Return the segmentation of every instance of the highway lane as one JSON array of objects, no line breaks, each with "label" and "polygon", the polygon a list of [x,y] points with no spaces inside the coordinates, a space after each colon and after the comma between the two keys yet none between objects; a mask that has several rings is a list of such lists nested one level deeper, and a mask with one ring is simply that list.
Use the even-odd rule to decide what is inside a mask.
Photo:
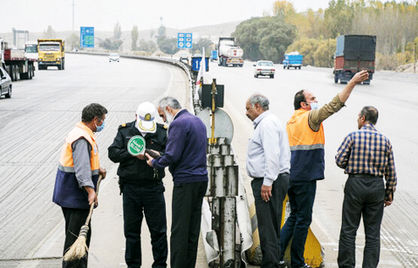
[{"label": "highway lane", "polygon": [[[13,95],[11,99],[0,99],[0,136],[2,140],[0,148],[0,267],[56,267],[60,261],[53,258],[59,257],[62,251],[64,227],[60,208],[51,202],[56,170],[60,149],[66,135],[80,119],[82,107],[92,102],[102,103],[109,111],[104,131],[97,134],[102,166],[108,168],[108,179],[104,181],[99,199],[100,204],[93,217],[93,239],[90,260],[91,267],[124,267],[124,242],[122,226],[121,197],[120,198],[115,174],[117,165],[111,163],[107,156],[107,148],[113,140],[119,124],[134,120],[135,111],[138,104],[143,101],[157,101],[162,95],[173,94],[185,105],[190,97],[186,94],[187,78],[182,70],[170,65],[147,61],[140,61],[122,58],[120,63],[109,63],[105,57],[78,55],[66,55],[66,71],[59,71],[55,69],[36,72],[36,77],[31,81],[20,81],[13,84]],[[166,191],[167,211],[170,225],[171,177],[166,177]],[[144,265],[151,266],[152,260],[150,246],[144,246]],[[149,234],[145,224],[143,224],[143,242],[149,244]],[[22,259],[41,258],[51,258],[44,261],[12,261]]]},{"label": "highway lane", "polygon": [[[11,99],[0,99],[0,133],[2,140],[0,147],[0,242],[0,259],[16,259],[60,256],[63,238],[63,225],[61,211],[51,201],[52,191],[60,147],[65,136],[79,118],[81,110],[86,104],[94,101],[104,104],[109,110],[106,129],[98,135],[101,157],[110,174],[102,187],[100,205],[93,218],[93,240],[90,255],[90,264],[94,267],[123,267],[123,239],[121,215],[121,200],[118,192],[114,166],[107,158],[106,148],[113,141],[118,124],[132,120],[137,104],[143,100],[156,100],[166,92],[179,98],[184,104],[189,98],[183,93],[187,87],[186,78],[180,69],[151,62],[122,59],[120,63],[108,63],[106,58],[93,56],[67,55],[66,71],[62,72],[56,70],[38,71],[34,80],[14,83],[14,94]],[[382,233],[381,267],[414,267],[417,259],[418,245],[416,228],[418,221],[417,194],[418,182],[412,172],[416,163],[415,152],[418,148],[417,121],[418,94],[416,90],[418,79],[416,75],[379,72],[370,86],[359,86],[347,103],[347,107],[326,121],[326,180],[319,183],[312,228],[324,247],[327,267],[336,267],[336,257],[344,183],[346,178],[342,171],[335,166],[333,158],[337,147],[347,133],[356,129],[356,118],[361,107],[367,104],[375,105],[381,113],[377,127],[391,139],[394,148],[399,182],[394,204],[385,210]],[[217,78],[218,83],[225,84],[226,108],[233,119],[235,128],[234,147],[240,163],[240,171],[245,177],[245,161],[247,141],[252,132],[252,124],[245,116],[245,100],[254,92],[263,93],[270,98],[272,111],[285,121],[292,115],[293,93],[303,88],[312,90],[322,103],[327,102],[342,89],[344,85],[334,85],[330,69],[320,68],[304,68],[300,70],[283,70],[279,68],[275,79],[253,78],[252,68],[247,62],[245,68],[221,68],[211,64],[210,75]],[[58,260],[43,261],[0,261],[0,267],[56,267]],[[170,182],[171,178],[166,178],[166,192],[167,212],[170,219]],[[357,251],[359,261],[364,236],[361,229],[357,240],[360,246]],[[150,250],[144,249],[146,256],[144,267],[151,266]],[[251,190],[247,181],[247,191],[251,201]],[[149,237],[144,235],[144,243],[149,244]],[[143,223],[143,232],[148,232]],[[204,262],[200,253],[200,263]]]},{"label": "highway lane", "polygon": [[[418,75],[384,71],[377,72],[370,86],[360,85],[355,88],[345,108],[325,121],[326,149],[326,179],[319,182],[314,211],[312,228],[324,247],[325,253],[325,263],[327,267],[337,267],[336,262],[343,196],[343,189],[346,178],[342,170],[335,166],[334,157],[337,149],[343,138],[350,132],[357,129],[357,115],[363,106],[370,105],[377,107],[380,113],[376,128],[389,137],[393,145],[398,178],[398,186],[393,205],[385,209],[382,227],[382,245],[380,267],[418,267],[418,261],[418,194],[418,182],[415,171],[418,146],[418,124]],[[275,79],[264,78],[254,79],[252,63],[246,62],[245,68],[218,67],[215,63],[210,65],[209,77],[217,78],[217,83],[225,85],[225,108],[233,119],[235,130],[233,145],[240,161],[240,171],[245,177],[245,158],[247,147],[247,141],[252,132],[252,123],[245,117],[245,102],[250,95],[257,92],[266,95],[271,101],[270,109],[285,123],[293,113],[293,98],[295,93],[301,89],[308,89],[315,93],[320,103],[326,103],[345,87],[333,82],[332,70],[328,68],[305,67],[300,70],[283,70],[281,65],[276,65],[276,74]],[[364,233],[361,226],[357,236],[357,264],[361,263],[364,240]],[[245,187],[251,198],[251,188],[247,178]]]}]

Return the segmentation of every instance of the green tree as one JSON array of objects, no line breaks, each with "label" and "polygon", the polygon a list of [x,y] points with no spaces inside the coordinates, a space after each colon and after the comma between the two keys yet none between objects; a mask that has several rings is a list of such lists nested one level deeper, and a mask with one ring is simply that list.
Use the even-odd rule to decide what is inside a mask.
[{"label": "green tree", "polygon": [[333,65],[333,56],[335,52],[336,46],[336,40],[334,39],[327,39],[325,40],[320,40],[318,45],[313,55],[315,66],[322,67],[332,67]]},{"label": "green tree", "polygon": [[331,0],[329,3],[329,7],[325,10],[324,19],[325,25],[328,30],[328,33],[326,33],[326,37],[335,38],[341,34],[351,34],[352,23],[354,16],[354,7],[349,5],[349,0]]},{"label": "green tree", "polygon": [[179,50],[177,47],[177,38],[160,37],[159,39],[158,37],[158,45],[161,51],[167,54],[174,54]]},{"label": "green tree", "polygon": [[278,16],[269,17],[253,18],[239,24],[233,34],[236,38],[237,42],[244,51],[244,57],[251,60],[268,59],[279,63],[283,58],[284,53],[289,45],[292,43],[296,36],[296,26],[286,23],[282,17]]},{"label": "green tree", "polygon": [[288,47],[287,52],[291,52],[296,51],[303,55],[304,57],[303,61],[304,65],[310,65],[315,66],[314,54],[319,44],[319,40],[313,39],[300,39],[292,44]]},{"label": "green tree", "polygon": [[166,36],[166,30],[165,26],[161,25],[158,30],[157,33],[157,39],[164,39]]},{"label": "green tree", "polygon": [[208,55],[210,54],[211,46],[212,48],[213,43],[210,39],[204,38],[200,38],[197,43],[193,43],[193,52],[195,53],[200,52],[201,54],[203,50],[203,46],[205,49],[205,54]]},{"label": "green tree", "polygon": [[119,50],[119,49],[123,42],[122,40],[116,40],[111,38],[107,38],[99,42],[99,46],[105,49],[110,50]]},{"label": "green tree", "polygon": [[150,41],[146,41],[142,39],[140,39],[139,42],[139,49],[142,51],[149,52],[153,53],[152,52],[156,51],[157,48],[155,42],[151,40]]},{"label": "green tree", "polygon": [[117,22],[114,27],[113,34],[113,38],[116,40],[120,40],[122,35],[122,31],[121,26],[119,22]]},{"label": "green tree", "polygon": [[133,26],[131,33],[131,48],[133,51],[137,50],[137,45],[139,34],[138,28],[135,24],[135,26]]}]

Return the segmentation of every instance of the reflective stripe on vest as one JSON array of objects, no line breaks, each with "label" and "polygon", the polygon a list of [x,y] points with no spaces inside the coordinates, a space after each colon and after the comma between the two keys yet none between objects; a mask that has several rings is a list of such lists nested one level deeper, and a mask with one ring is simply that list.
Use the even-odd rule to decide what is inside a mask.
[{"label": "reflective stripe on vest", "polygon": [[288,122],[286,127],[288,135],[291,154],[291,168],[290,172],[291,180],[296,181],[307,181],[323,179],[324,175],[324,147],[325,141],[323,125],[321,124],[318,132],[316,132],[311,129],[308,122],[309,115],[309,111],[300,109],[295,111],[293,115]]}]

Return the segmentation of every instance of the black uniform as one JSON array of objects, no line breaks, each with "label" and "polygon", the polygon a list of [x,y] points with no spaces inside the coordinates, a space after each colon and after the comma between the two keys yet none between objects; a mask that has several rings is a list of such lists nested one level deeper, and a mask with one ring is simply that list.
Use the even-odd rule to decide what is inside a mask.
[{"label": "black uniform", "polygon": [[[166,263],[168,251],[166,231],[166,212],[162,179],[165,176],[164,169],[155,169],[148,166],[145,160],[141,160],[131,155],[127,149],[127,144],[130,138],[136,135],[143,136],[135,126],[136,121],[121,125],[115,138],[112,144],[108,149],[108,156],[114,162],[120,163],[117,173],[119,177],[120,188],[123,195],[124,231],[126,242],[125,260],[129,268],[140,267],[142,263],[141,254],[141,244],[140,233],[143,214],[145,214],[146,221],[151,234],[151,241],[154,260],[152,267],[166,267]],[[145,135],[146,148],[162,152],[164,152],[167,138],[166,129],[163,125],[157,123],[157,130],[154,134],[149,133]]]}]

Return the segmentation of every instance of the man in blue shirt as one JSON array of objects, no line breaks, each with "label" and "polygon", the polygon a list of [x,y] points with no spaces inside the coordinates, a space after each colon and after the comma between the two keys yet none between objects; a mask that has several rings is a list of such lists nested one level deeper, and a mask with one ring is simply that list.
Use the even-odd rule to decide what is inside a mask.
[{"label": "man in blue shirt", "polygon": [[149,154],[146,153],[148,165],[155,168],[163,168],[168,166],[173,178],[174,184],[172,202],[172,220],[170,244],[170,260],[172,268],[194,268],[196,262],[198,241],[200,230],[202,201],[207,189],[208,179],[206,156],[207,143],[206,128],[204,124],[200,119],[181,107],[180,103],[174,98],[170,97],[166,97],[160,100],[158,107],[158,112],[164,121],[169,124],[168,134],[166,148],[164,153],[156,159],[152,158]]},{"label": "man in blue shirt", "polygon": [[257,94],[250,97],[246,104],[246,114],[253,122],[255,130],[253,136],[249,141],[247,159],[247,172],[249,176],[253,178],[251,184],[255,201],[256,212],[260,239],[260,244],[263,256],[261,266],[263,268],[275,268],[281,266],[280,257],[280,230],[282,214],[282,205],[288,189],[290,165],[290,151],[288,139],[285,127],[279,119],[269,111],[269,101],[265,96]]}]

